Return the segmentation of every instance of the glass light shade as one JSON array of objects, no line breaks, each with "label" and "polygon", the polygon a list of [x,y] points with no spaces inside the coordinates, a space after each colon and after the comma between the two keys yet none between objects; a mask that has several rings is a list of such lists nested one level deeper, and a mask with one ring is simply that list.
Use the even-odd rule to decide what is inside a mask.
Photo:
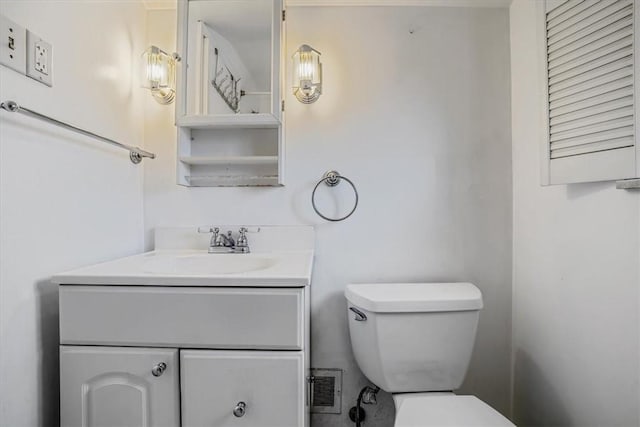
[{"label": "glass light shade", "polygon": [[320,52],[307,45],[303,45],[293,54],[293,93],[300,102],[307,104],[315,102],[319,97],[322,92],[322,65],[320,62]]},{"label": "glass light shade", "polygon": [[143,87],[150,89],[156,101],[162,104],[170,104],[175,98],[175,85],[176,63],[175,58],[155,46],[150,46],[143,54],[143,83]]}]

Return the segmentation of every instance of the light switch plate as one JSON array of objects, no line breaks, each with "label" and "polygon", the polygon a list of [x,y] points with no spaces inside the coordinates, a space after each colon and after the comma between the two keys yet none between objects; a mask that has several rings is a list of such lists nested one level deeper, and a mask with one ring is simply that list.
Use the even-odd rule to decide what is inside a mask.
[{"label": "light switch plate", "polygon": [[52,86],[52,45],[41,38],[32,32],[27,30],[27,76],[28,76],[48,86]]},{"label": "light switch plate", "polygon": [[4,65],[22,74],[26,74],[26,29],[0,14],[0,64]]}]

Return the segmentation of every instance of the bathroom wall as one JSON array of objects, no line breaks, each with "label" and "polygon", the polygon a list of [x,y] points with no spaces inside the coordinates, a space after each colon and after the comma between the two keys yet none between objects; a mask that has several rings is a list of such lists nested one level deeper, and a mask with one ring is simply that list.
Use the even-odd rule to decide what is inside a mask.
[{"label": "bathroom wall", "polygon": [[[314,426],[351,426],[347,413],[365,382],[353,360],[349,340],[344,289],[349,282],[420,281],[472,281],[482,289],[485,300],[473,362],[463,392],[474,393],[503,412],[508,412],[511,290],[511,178],[508,23],[508,10],[495,8],[369,7],[288,7],[286,58],[301,44],[308,43],[322,52],[324,83],[323,95],[317,103],[308,106],[298,103],[287,88],[286,105],[286,186],[282,188],[186,188],[175,185],[176,140],[171,108],[148,104],[145,136],[150,148],[160,153],[158,159],[145,165],[145,224],[148,248],[152,248],[152,229],[158,226],[217,224],[313,224],[317,232],[315,267],[312,286],[312,366],[344,369],[343,415],[314,416]],[[314,185],[327,169],[335,169],[354,181],[360,194],[360,204],[355,214],[345,222],[327,223],[314,214],[309,200]],[[333,200],[323,188],[322,207],[332,214],[347,211],[353,198],[347,185],[338,186]],[[162,40],[166,49],[174,49],[168,37],[172,11],[149,14],[149,31]],[[369,409],[370,426],[391,426],[394,404],[384,395],[378,407]]]},{"label": "bathroom wall", "polygon": [[542,123],[543,106],[539,72],[544,68],[538,61],[536,22],[536,2],[531,0],[514,0],[510,8],[512,99],[513,163],[513,267],[513,373],[514,419],[519,426],[540,425],[585,426],[639,426],[639,385],[640,193],[633,191],[616,190],[613,182],[540,187],[539,145],[543,135]]},{"label": "bathroom wall", "polygon": [[[53,273],[141,251],[143,247],[142,169],[129,162],[127,153],[33,119],[1,111],[0,116],[0,425],[14,427],[54,426],[58,424],[58,289],[48,281]],[[30,108],[129,144],[143,145],[143,118],[142,97],[146,96],[137,83],[138,59],[144,48],[145,10],[140,2],[16,1],[1,0],[0,13],[27,27],[53,44],[53,87],[49,88],[0,65],[0,100],[12,99]]]}]

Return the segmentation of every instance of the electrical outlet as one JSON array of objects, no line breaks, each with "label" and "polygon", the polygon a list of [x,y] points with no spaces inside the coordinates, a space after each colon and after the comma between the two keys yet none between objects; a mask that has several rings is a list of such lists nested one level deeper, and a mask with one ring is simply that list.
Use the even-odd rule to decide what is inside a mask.
[{"label": "electrical outlet", "polygon": [[51,44],[43,40],[31,31],[27,30],[27,76],[49,86],[52,86],[52,48]]},{"label": "electrical outlet", "polygon": [[26,29],[0,14],[0,64],[4,65],[22,74],[26,74]]},{"label": "electrical outlet", "polygon": [[49,50],[50,46],[42,41],[40,41],[35,44],[35,70],[43,74],[48,75],[49,73]]}]

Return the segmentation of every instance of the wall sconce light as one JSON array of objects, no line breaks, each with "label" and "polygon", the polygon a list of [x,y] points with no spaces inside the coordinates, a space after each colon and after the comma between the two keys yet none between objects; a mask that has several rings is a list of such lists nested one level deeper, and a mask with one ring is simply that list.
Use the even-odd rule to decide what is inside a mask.
[{"label": "wall sconce light", "polygon": [[322,92],[322,65],[320,62],[320,52],[307,45],[301,45],[297,51],[293,54],[293,93],[299,101],[305,104],[309,104],[315,102],[320,96]]},{"label": "wall sconce light", "polygon": [[175,97],[176,62],[180,60],[177,54],[170,55],[155,46],[150,46],[143,54],[143,87],[150,89],[153,96],[158,103],[166,105],[172,103]]}]

